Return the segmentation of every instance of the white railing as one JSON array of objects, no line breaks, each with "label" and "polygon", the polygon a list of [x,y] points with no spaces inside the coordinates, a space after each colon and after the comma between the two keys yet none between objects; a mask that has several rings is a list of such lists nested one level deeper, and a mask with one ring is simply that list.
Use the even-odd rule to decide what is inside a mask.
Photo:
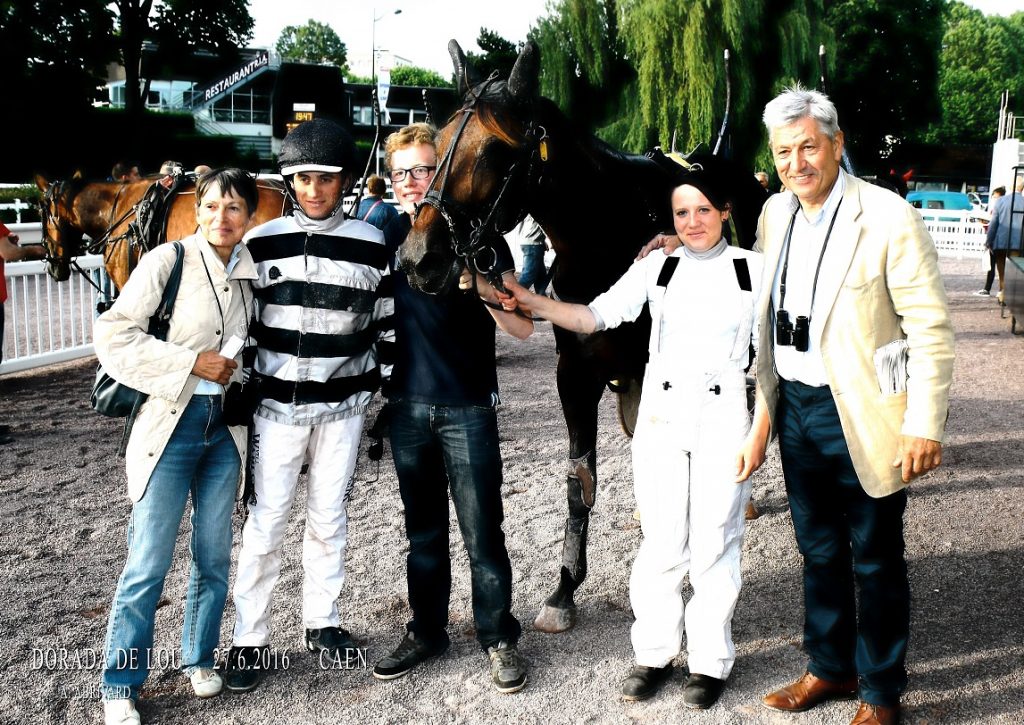
[{"label": "white railing", "polygon": [[[42,261],[7,263],[4,270],[8,289],[8,299],[5,305],[4,354],[0,374],[19,371],[93,355],[92,335],[98,291],[81,275],[73,272],[69,281],[58,283],[46,274],[46,263]],[[77,257],[78,264],[104,289],[112,289],[100,255]]]},{"label": "white railing", "polygon": [[927,209],[918,209],[933,240],[939,256],[947,256],[959,258],[975,256],[979,257],[985,254],[985,227],[977,220],[973,211]]},{"label": "white railing", "polygon": [[15,211],[16,217],[16,222],[20,224],[22,222],[21,213],[24,210],[34,209],[36,205],[24,202],[17,198],[16,197],[13,202],[0,204],[0,210],[11,210]]}]

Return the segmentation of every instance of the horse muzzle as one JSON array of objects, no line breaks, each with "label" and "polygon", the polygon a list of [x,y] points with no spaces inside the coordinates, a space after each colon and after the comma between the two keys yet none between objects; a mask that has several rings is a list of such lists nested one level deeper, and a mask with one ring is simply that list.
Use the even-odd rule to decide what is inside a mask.
[{"label": "horse muzzle", "polygon": [[406,258],[400,254],[399,260],[401,269],[406,273],[410,286],[423,293],[434,295],[444,292],[457,281],[461,268],[456,257],[447,258],[443,255],[435,252],[428,252],[417,260]]},{"label": "horse muzzle", "polygon": [[70,265],[67,261],[48,257],[46,266],[47,272],[55,281],[60,282],[66,281],[70,278],[71,270]]}]

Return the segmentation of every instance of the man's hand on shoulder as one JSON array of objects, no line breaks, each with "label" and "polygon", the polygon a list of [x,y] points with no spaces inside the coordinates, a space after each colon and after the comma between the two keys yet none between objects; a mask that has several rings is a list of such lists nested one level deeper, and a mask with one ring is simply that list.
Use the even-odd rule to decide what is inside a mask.
[{"label": "man's hand on shoulder", "polygon": [[671,255],[681,244],[680,238],[676,235],[659,233],[652,238],[638,253],[634,261],[638,261],[657,249],[662,248],[666,256]]},{"label": "man's hand on shoulder", "polygon": [[924,438],[901,435],[898,444],[896,459],[892,462],[893,467],[902,468],[902,481],[908,483],[913,479],[940,466],[942,459],[942,446],[940,442]]}]

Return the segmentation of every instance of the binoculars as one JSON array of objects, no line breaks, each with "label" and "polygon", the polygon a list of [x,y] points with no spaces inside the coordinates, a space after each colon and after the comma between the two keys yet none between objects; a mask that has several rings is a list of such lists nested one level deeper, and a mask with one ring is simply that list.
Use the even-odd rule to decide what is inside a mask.
[{"label": "binoculars", "polygon": [[776,314],[776,344],[780,346],[793,346],[797,352],[807,352],[809,344],[809,318],[805,316],[796,316],[795,321],[791,321],[788,311],[780,309]]}]

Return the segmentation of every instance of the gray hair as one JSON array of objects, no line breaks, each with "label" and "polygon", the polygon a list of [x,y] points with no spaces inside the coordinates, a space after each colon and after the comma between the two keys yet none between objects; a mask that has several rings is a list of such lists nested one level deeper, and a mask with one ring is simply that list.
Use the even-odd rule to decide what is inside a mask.
[{"label": "gray hair", "polygon": [[778,128],[789,125],[807,117],[813,118],[817,123],[820,131],[831,140],[835,140],[837,134],[840,130],[835,106],[825,94],[805,88],[798,82],[795,86],[789,87],[766,105],[762,118],[771,142],[773,131]]}]

